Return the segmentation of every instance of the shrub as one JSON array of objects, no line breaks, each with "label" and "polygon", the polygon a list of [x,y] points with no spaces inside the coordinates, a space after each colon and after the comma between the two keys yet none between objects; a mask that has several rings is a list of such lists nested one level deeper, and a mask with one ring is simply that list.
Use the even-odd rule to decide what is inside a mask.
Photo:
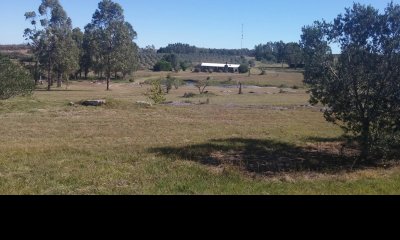
[{"label": "shrub", "polygon": [[165,102],[166,100],[164,92],[162,89],[160,81],[154,81],[151,88],[146,95],[151,100],[156,104],[159,104]]},{"label": "shrub", "polygon": [[20,95],[26,95],[31,94],[35,87],[34,81],[32,79],[30,75],[21,65],[14,63],[7,57],[0,56],[0,99],[6,99]]},{"label": "shrub", "polygon": [[196,96],[196,94],[191,92],[187,93],[185,93],[183,97],[186,98],[192,98]]},{"label": "shrub", "polygon": [[239,73],[247,73],[249,70],[249,66],[246,64],[242,64],[240,65],[238,71],[239,69]]},{"label": "shrub", "polygon": [[161,60],[155,64],[153,68],[154,71],[172,71],[172,67],[171,63],[164,60]]}]

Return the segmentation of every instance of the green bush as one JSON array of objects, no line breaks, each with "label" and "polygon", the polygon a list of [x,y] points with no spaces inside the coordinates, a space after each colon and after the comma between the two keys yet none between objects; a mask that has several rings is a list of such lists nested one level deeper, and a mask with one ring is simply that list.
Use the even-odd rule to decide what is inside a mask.
[{"label": "green bush", "polygon": [[0,56],[0,99],[4,100],[13,97],[20,95],[26,95],[31,94],[35,87],[34,81],[33,81],[31,76],[21,65],[14,63],[7,57]]},{"label": "green bush", "polygon": [[246,64],[242,64],[240,65],[238,71],[239,69],[239,73],[247,73],[249,70],[249,66]]},{"label": "green bush", "polygon": [[171,63],[164,60],[161,60],[155,64],[153,68],[154,71],[172,71],[172,67]]},{"label": "green bush", "polygon": [[191,92],[187,93],[185,93],[183,97],[186,98],[192,98],[196,96],[196,94]]},{"label": "green bush", "polygon": [[151,88],[146,95],[151,100],[156,104],[158,104],[162,103],[166,101],[165,95],[163,89],[162,89],[160,81],[154,81]]}]

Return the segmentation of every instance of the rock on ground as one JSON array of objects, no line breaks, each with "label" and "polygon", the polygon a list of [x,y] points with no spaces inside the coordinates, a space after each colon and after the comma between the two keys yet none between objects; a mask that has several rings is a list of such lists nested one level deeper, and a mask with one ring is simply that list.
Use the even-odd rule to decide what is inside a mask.
[{"label": "rock on ground", "polygon": [[83,101],[81,104],[81,105],[86,106],[101,106],[105,104],[106,104],[106,100],[85,100],[87,101]]}]

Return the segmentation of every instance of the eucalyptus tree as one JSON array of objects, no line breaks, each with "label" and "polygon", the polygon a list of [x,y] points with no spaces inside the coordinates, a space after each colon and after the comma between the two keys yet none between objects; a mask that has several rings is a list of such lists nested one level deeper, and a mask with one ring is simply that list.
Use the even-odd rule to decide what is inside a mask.
[{"label": "eucalyptus tree", "polygon": [[74,28],[72,31],[72,38],[75,42],[77,49],[78,58],[79,64],[78,70],[74,73],[74,78],[77,79],[79,74],[80,79],[82,76],[82,72],[84,69],[84,34],[81,30],[80,28]]},{"label": "eucalyptus tree", "polygon": [[[86,26],[85,29],[87,35],[90,39],[91,57],[98,69],[105,72],[107,80],[107,90],[110,90],[110,85],[111,73],[123,69],[128,69],[124,66],[130,66],[129,64],[135,64],[137,53],[137,47],[133,41],[137,35],[132,26],[125,21],[123,8],[119,4],[109,0],[103,0],[98,4],[98,8],[93,15],[91,23]],[[121,67],[121,62],[123,62],[123,67]]]},{"label": "eucalyptus tree", "polygon": [[[66,61],[72,61],[74,57],[76,45],[71,43],[72,35],[72,22],[58,0],[42,0],[37,13],[33,11],[25,13],[25,18],[30,21],[32,28],[27,28],[24,33],[26,39],[33,48],[34,53],[43,68],[47,69],[48,85],[48,90],[50,90],[53,83],[53,79],[52,74],[55,69],[60,74],[61,69],[68,69],[70,67],[65,67]],[[74,65],[68,63],[68,66]]]}]

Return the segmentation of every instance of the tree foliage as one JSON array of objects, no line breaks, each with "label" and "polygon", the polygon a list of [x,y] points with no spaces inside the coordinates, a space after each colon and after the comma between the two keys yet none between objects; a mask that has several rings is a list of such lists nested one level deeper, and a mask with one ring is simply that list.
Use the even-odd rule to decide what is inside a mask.
[{"label": "tree foliage", "polygon": [[[316,22],[312,25],[304,27],[301,44],[305,55],[305,83],[311,87],[311,102],[315,104],[319,102],[326,106],[325,117],[328,121],[338,124],[347,132],[354,134],[359,141],[362,150],[361,159],[367,159],[373,153],[383,153],[399,143],[400,119],[400,5],[390,3],[382,14],[376,9],[371,6],[356,4],[346,10],[344,14],[340,14],[332,23]],[[332,43],[339,44],[342,52],[338,58],[334,56],[329,46]]]},{"label": "tree foliage", "polygon": [[158,49],[158,53],[172,54],[170,53],[179,54],[211,54],[218,55],[239,56],[252,56],[254,55],[253,50],[245,49],[217,49],[205,48],[201,48],[187,44],[180,43],[177,43],[173,44],[169,44],[167,47]]},{"label": "tree foliage", "polygon": [[173,70],[177,71],[181,70],[180,69],[179,59],[177,55],[172,53],[173,54],[168,54],[163,56],[162,60],[163,60],[170,63]]},{"label": "tree foliage", "polygon": [[80,28],[74,28],[72,31],[72,38],[75,42],[77,48],[76,49],[78,56],[79,67],[78,68],[74,75],[75,75],[75,79],[77,79],[77,75],[79,74],[81,78],[82,71],[84,70],[85,61],[84,58],[85,49],[84,48],[84,34]]},{"label": "tree foliage", "polygon": [[21,95],[25,95],[29,94],[34,90],[35,86],[34,82],[31,75],[20,65],[16,63],[14,63],[8,58],[0,55],[0,99],[4,100],[16,96]]},{"label": "tree foliage", "polygon": [[160,81],[153,81],[151,89],[147,92],[146,96],[156,104],[158,104],[162,103],[166,101],[165,94],[162,88]]},{"label": "tree foliage", "polygon": [[238,71],[240,72],[238,73],[248,73],[249,71],[249,65],[247,64],[241,64],[239,67]]},{"label": "tree foliage", "polygon": [[57,72],[58,76],[72,72],[77,70],[77,56],[78,52],[76,44],[72,38],[72,22],[58,0],[43,0],[39,7],[38,14],[34,11],[25,13],[25,18],[30,21],[32,28],[28,28],[25,30],[24,35],[33,49],[33,51],[41,66],[47,70],[48,84],[48,91],[51,87],[53,82],[52,73]]},{"label": "tree foliage", "polygon": [[158,72],[161,71],[172,71],[172,66],[170,62],[163,60],[161,60],[155,64],[153,68],[153,70]]},{"label": "tree foliage", "polygon": [[195,86],[199,91],[200,94],[204,94],[205,93],[205,89],[210,85],[211,77],[207,77],[207,78],[202,80],[198,80],[195,84]]},{"label": "tree foliage", "polygon": [[266,61],[276,63],[287,63],[293,67],[297,68],[296,67],[303,62],[303,54],[299,44],[294,42],[285,43],[282,41],[277,42],[269,42],[265,44],[260,44],[255,46],[255,56],[258,61]]},{"label": "tree foliage", "polygon": [[137,46],[133,41],[137,35],[132,26],[132,25],[125,21],[123,10],[119,4],[109,0],[103,0],[98,4],[98,8],[93,15],[91,23],[85,27],[86,43],[90,49],[88,54],[92,64],[97,71],[105,72],[107,79],[107,90],[109,90],[110,81],[112,72],[122,71],[126,73],[134,70],[137,63]]},{"label": "tree foliage", "polygon": [[284,59],[287,64],[291,67],[293,68],[297,68],[302,62],[303,64],[303,53],[301,48],[299,44],[297,43],[292,42],[287,44],[286,45],[284,52]]}]

